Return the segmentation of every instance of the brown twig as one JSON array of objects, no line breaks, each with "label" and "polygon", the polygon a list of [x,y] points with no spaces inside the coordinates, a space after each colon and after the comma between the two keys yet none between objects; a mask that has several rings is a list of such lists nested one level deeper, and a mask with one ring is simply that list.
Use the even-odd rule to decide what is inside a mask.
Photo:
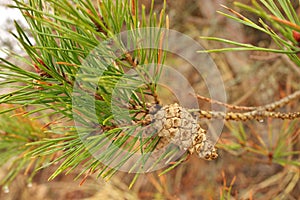
[{"label": "brown twig", "polygon": [[225,112],[207,111],[200,110],[198,114],[199,118],[214,119],[221,119],[238,121],[255,120],[261,121],[264,118],[270,118],[287,119],[291,120],[300,118],[300,112],[283,113],[281,112],[274,112],[263,110],[257,110],[249,112],[243,113],[233,112],[223,113]]},{"label": "brown twig", "polygon": [[222,102],[205,97],[204,97],[200,95],[196,95],[197,98],[208,102],[214,104],[222,105],[230,109],[248,111],[260,110],[265,111],[273,111],[278,108],[282,107],[294,100],[298,98],[300,98],[300,90],[297,91],[279,100],[269,104],[263,105],[265,106],[254,107],[240,106],[232,105]]},{"label": "brown twig", "polygon": [[197,98],[201,100],[203,100],[209,103],[214,104],[225,106],[227,108],[235,110],[243,110],[247,111],[254,110],[257,108],[255,107],[240,106],[232,105],[225,103],[215,100],[212,99],[207,97],[204,97],[200,95],[196,95]]}]

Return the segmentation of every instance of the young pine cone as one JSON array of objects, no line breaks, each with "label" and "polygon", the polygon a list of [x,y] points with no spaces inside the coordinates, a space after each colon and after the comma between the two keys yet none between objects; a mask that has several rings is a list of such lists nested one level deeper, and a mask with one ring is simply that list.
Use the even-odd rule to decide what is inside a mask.
[{"label": "young pine cone", "polygon": [[167,105],[161,108],[156,112],[151,112],[146,116],[146,120],[150,122],[152,127],[152,132],[154,130],[156,134],[160,137],[160,139],[155,149],[159,149],[164,147],[170,143],[177,145],[181,150],[187,150],[191,154],[196,153],[201,158],[208,160],[216,159],[218,155],[216,148],[212,144],[206,137],[206,131],[200,127],[200,126],[190,113],[185,109],[181,107],[177,103],[173,104]]}]

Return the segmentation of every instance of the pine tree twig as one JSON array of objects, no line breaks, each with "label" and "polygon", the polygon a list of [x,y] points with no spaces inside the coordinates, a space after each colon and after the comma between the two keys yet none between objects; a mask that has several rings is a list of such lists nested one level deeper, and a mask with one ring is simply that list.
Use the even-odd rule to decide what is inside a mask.
[{"label": "pine tree twig", "polygon": [[232,112],[226,113],[222,112],[208,111],[200,110],[198,114],[199,118],[214,119],[221,119],[238,121],[255,120],[261,121],[264,118],[270,118],[287,119],[292,120],[300,118],[300,112],[284,113],[278,112],[274,112],[263,110],[257,110],[249,112],[244,113]]},{"label": "pine tree twig", "polygon": [[292,101],[298,98],[300,98],[300,90],[297,91],[277,101],[266,105],[259,108],[267,111],[272,111],[278,108],[280,108],[286,105]]},{"label": "pine tree twig", "polygon": [[284,106],[294,100],[298,98],[300,98],[300,90],[297,91],[279,100],[263,106],[253,107],[243,106],[239,106],[227,104],[222,102],[205,97],[204,97],[200,95],[196,95],[197,98],[213,104],[222,105],[230,109],[248,111],[260,110],[269,111],[273,111]]},{"label": "pine tree twig", "polygon": [[139,63],[138,59],[133,57],[129,52],[125,52],[124,54],[124,58],[120,60],[123,60],[127,61],[133,68],[136,68],[137,67]]},{"label": "pine tree twig", "polygon": [[258,107],[253,107],[241,106],[231,105],[226,103],[211,99],[212,98],[205,97],[200,95],[196,95],[197,98],[199,99],[207,102],[213,104],[225,106],[227,108],[235,110],[242,110],[249,111],[254,110]]},{"label": "pine tree twig", "polygon": [[[156,89],[156,85],[153,85],[152,81],[148,79],[150,78],[148,74],[142,71],[141,77],[143,77],[149,80],[145,81],[148,82],[145,84],[147,88],[150,92],[152,97],[153,97],[156,104],[159,104],[160,102]],[[133,57],[129,52],[125,52],[124,55],[124,57],[119,60],[123,61],[127,61],[136,71],[139,66],[139,61],[138,59]],[[158,58],[159,59],[161,59],[159,53]],[[116,62],[117,64],[121,64],[120,62]],[[154,89],[151,88],[155,87],[154,88]],[[158,73],[157,71],[156,74]]]}]

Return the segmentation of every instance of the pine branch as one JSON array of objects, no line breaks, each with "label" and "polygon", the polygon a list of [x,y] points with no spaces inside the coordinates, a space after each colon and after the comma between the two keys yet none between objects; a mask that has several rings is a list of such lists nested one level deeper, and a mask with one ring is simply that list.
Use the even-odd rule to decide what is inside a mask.
[{"label": "pine branch", "polygon": [[[148,49],[144,49],[139,42],[139,34],[134,35],[132,41],[136,45],[134,51],[129,51],[124,43],[128,41],[113,37],[123,31],[152,26],[161,28],[165,26],[165,14],[163,10],[158,19],[152,8],[149,14],[150,18],[146,17],[144,7],[141,15],[136,1],[121,1],[114,3],[109,0],[99,3],[98,7],[94,7],[92,1],[46,0],[31,0],[27,3],[15,0],[15,5],[10,6],[18,9],[22,12],[30,27],[30,35],[16,23],[17,32],[14,36],[20,42],[30,59],[19,57],[24,63],[32,67],[32,71],[5,60],[0,66],[5,80],[0,85],[5,87],[10,83],[19,83],[15,86],[9,85],[14,91],[0,96],[0,103],[16,105],[11,108],[2,110],[1,113],[9,112],[19,107],[26,108],[29,104],[31,108],[25,111],[21,115],[31,116],[35,113],[40,115],[39,118],[47,118],[54,115],[57,119],[63,119],[63,123],[73,121],[75,116],[78,124],[62,127],[62,124],[54,121],[47,122],[43,127],[50,127],[54,130],[48,131],[47,137],[40,137],[33,141],[26,142],[26,158],[36,159],[45,158],[46,162],[32,167],[32,171],[42,169],[56,163],[61,163],[50,179],[54,178],[62,172],[70,172],[83,163],[85,167],[81,174],[98,171],[100,176],[109,178],[114,174],[137,152],[141,151],[142,147],[147,141],[140,140],[141,132],[137,128],[141,126],[130,123],[120,125],[113,118],[111,105],[113,92],[119,92],[120,102],[130,100],[130,106],[125,108],[123,103],[114,105],[121,113],[128,110],[136,122],[141,121],[140,113],[146,113],[147,107],[144,98],[153,97],[154,102],[158,102],[155,83],[159,78],[161,68],[156,70],[155,76],[151,76],[143,65],[149,63],[162,64],[166,53],[158,49],[163,36],[162,32],[152,33],[153,44],[158,48]],[[72,106],[75,87],[77,87],[78,96],[88,94],[96,108],[88,104],[83,107]],[[121,78],[126,79],[137,85],[153,82],[131,93],[135,85],[122,84]],[[134,69],[140,78],[131,77],[124,74],[129,69]],[[102,59],[94,59],[88,56],[96,48]],[[93,76],[95,70],[104,72],[101,76]],[[143,155],[140,160],[140,166],[148,159]],[[113,168],[103,165],[102,163],[115,163]],[[126,150],[130,153],[123,157],[120,150]],[[26,167],[26,163],[20,162],[19,170]],[[139,167],[133,166],[131,171],[140,171]],[[77,79],[85,80],[84,84],[79,85]],[[100,147],[108,147],[105,151],[99,152]],[[85,64],[81,61],[85,59],[90,59]],[[139,137],[131,137],[134,132]],[[22,150],[16,154],[25,154]],[[27,35],[33,36],[34,44],[31,38]],[[118,90],[114,90],[118,82]],[[77,74],[80,70],[85,73]],[[96,109],[96,116],[92,114]],[[116,47],[120,51],[114,51]],[[7,184],[8,180],[2,183]],[[97,67],[91,69],[90,66]],[[119,159],[118,163],[114,162]]]},{"label": "pine branch", "polygon": [[[168,26],[168,19],[163,8],[158,17],[153,10],[153,2],[148,17],[145,13],[145,8],[139,9],[138,1],[102,1],[95,7],[91,0],[29,0],[29,4],[19,0],[15,0],[16,5],[12,6],[22,12],[30,27],[30,35],[16,23],[17,33],[14,35],[28,55],[28,59],[15,55],[31,68],[29,70],[3,59],[0,65],[2,81],[0,87],[10,87],[13,91],[0,96],[0,103],[14,105],[0,111],[4,118],[3,132],[0,139],[1,159],[0,165],[12,159],[12,169],[1,184],[9,184],[22,169],[29,173],[48,167],[56,163],[60,164],[49,179],[52,179],[64,172],[69,173],[79,166],[83,168],[79,176],[83,176],[82,184],[88,176],[97,172],[98,176],[108,179],[124,167],[130,172],[142,172],[154,170],[162,163],[170,165],[164,172],[169,171],[182,162],[188,154],[196,154],[201,158],[212,160],[218,156],[217,150],[196,119],[188,110],[176,104],[158,105],[160,101],[157,91],[157,84],[164,67],[159,66],[164,62],[167,53],[162,50],[167,34],[161,29]],[[288,119],[299,118],[300,113],[277,113],[272,111],[287,104],[300,96],[299,91],[279,101],[260,107],[239,107],[210,100],[211,103],[221,104],[233,109],[241,109],[250,112],[242,113],[226,113],[197,110],[189,110],[197,113],[202,118],[220,118],[235,120],[259,120],[265,117]],[[298,60],[294,54],[300,50],[289,41],[296,42],[291,38],[282,38],[262,21],[257,25],[229,8],[229,11],[238,17],[225,15],[244,24],[262,31],[271,36],[280,48],[273,50],[216,38],[207,38],[239,46],[243,49],[267,51],[288,54],[297,64]],[[28,119],[37,113],[40,119],[51,120],[34,128]],[[284,26],[281,30],[286,36],[289,29],[279,15],[273,14],[276,18],[265,15],[266,19],[272,19]],[[157,31],[142,34],[134,29],[146,27],[158,27]],[[141,37],[146,35],[153,48],[145,49]],[[131,36],[125,39],[117,35],[123,31],[129,31]],[[290,20],[296,16],[284,6],[284,11]],[[20,131],[20,127],[10,126],[22,122],[29,126]],[[149,73],[148,63],[154,63],[154,73]],[[11,115],[16,115],[13,122],[9,121]],[[13,114],[11,110],[25,109]],[[270,10],[279,12],[266,3]],[[126,73],[131,70],[135,71],[135,75]],[[209,100],[209,99],[198,96],[199,99]],[[113,112],[117,113],[120,117],[116,118]],[[134,50],[129,49],[131,44]],[[295,18],[294,23],[298,23]],[[28,130],[28,134],[23,131]]]},{"label": "pine branch", "polygon": [[212,118],[218,119],[233,120],[237,121],[256,120],[260,121],[264,119],[265,118],[276,118],[280,119],[285,120],[285,119],[292,120],[300,118],[300,112],[285,113],[279,112],[272,112],[264,110],[259,110],[243,113],[235,113],[231,112],[227,113],[222,112],[206,111],[200,110],[199,113],[199,118],[214,119]]},{"label": "pine branch", "polygon": [[297,91],[277,101],[270,103],[266,105],[254,107],[252,106],[239,106],[227,104],[222,102],[211,99],[200,95],[196,95],[197,98],[201,100],[203,100],[210,103],[224,106],[227,108],[236,110],[249,111],[258,110],[273,111],[286,105],[292,101],[296,99],[300,98],[300,91]]},{"label": "pine branch", "polygon": [[244,111],[249,111],[244,113],[238,112],[227,112],[229,113],[212,111],[196,110],[189,110],[190,112],[194,112],[199,114],[194,114],[200,117],[198,118],[215,119],[220,119],[240,121],[252,120],[256,120],[260,121],[266,118],[272,118],[287,119],[291,120],[295,119],[300,118],[300,112],[287,113],[277,112],[271,112],[286,105],[292,101],[300,98],[300,91],[297,91],[279,100],[269,104],[262,106],[253,107],[239,106],[232,105],[221,102],[205,97],[198,95],[195,96],[199,99],[204,100],[210,103],[215,104],[221,105],[231,109],[241,110]]}]

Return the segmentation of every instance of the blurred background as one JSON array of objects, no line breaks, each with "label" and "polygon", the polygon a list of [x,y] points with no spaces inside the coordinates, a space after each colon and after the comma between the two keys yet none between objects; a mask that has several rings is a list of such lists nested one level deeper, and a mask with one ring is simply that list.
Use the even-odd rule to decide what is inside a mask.
[{"label": "blurred background", "polygon": [[[130,191],[128,186],[134,175],[121,172],[106,182],[93,176],[87,178],[84,184],[80,187],[81,180],[73,180],[77,175],[76,171],[66,175],[61,175],[52,181],[46,181],[55,168],[49,168],[41,171],[36,175],[31,183],[26,182],[26,175],[20,174],[9,188],[3,188],[0,194],[0,199],[15,200],[25,200],[32,199],[36,200],[111,199],[178,199],[182,200],[199,199],[226,199],[271,199],[278,194],[285,193],[284,199],[299,200],[300,192],[299,178],[296,173],[299,169],[295,167],[285,167],[281,165],[272,163],[270,157],[245,151],[225,151],[221,147],[219,151],[220,157],[215,161],[205,161],[193,156],[187,161],[165,175],[159,176],[160,171],[142,175]],[[300,68],[289,61],[285,55],[251,52],[230,52],[211,55],[222,74],[226,89],[228,103],[236,105],[255,106],[263,105],[277,100],[290,94],[294,91],[299,89]],[[180,0],[167,1],[167,11],[170,21],[170,28],[183,32],[198,41],[206,49],[212,49],[226,47],[224,44],[203,40],[198,36],[212,36],[225,38],[266,47],[277,47],[267,35],[239,24],[217,13],[218,10],[225,11],[221,4],[234,8],[233,1],[227,0],[192,0],[188,1]],[[291,126],[290,122],[285,122],[281,120],[267,120],[263,122],[228,123],[224,129],[219,143],[224,144],[231,140],[235,129],[239,129],[245,132],[249,137],[254,146],[261,146],[261,140],[268,144],[270,134],[275,137],[271,140],[276,142],[282,131]],[[15,40],[6,33],[12,31],[14,26],[13,20],[17,20],[26,27],[26,24],[17,10],[7,8],[2,4],[13,3],[6,0],[0,0],[0,28],[0,49],[8,49],[22,53]],[[192,71],[185,71],[186,75],[200,94],[206,93],[205,85],[199,80],[194,78]],[[6,174],[9,167],[9,163],[0,169],[0,177]],[[283,111],[292,111],[299,108],[296,103],[290,105]],[[158,12],[162,5],[163,1],[157,0],[154,5]],[[247,13],[242,14],[257,22],[258,17]],[[295,132],[299,134],[299,119],[293,126]],[[140,2],[150,8],[150,1],[144,0]],[[250,0],[239,0],[239,1],[250,5]],[[299,135],[298,140],[294,148],[299,150]],[[210,106],[203,102],[203,107],[209,110]],[[299,14],[299,5],[295,2],[295,8]],[[292,188],[288,189],[289,184],[293,184]],[[1,57],[7,56],[0,52]],[[4,57],[10,60],[14,58]]]}]

